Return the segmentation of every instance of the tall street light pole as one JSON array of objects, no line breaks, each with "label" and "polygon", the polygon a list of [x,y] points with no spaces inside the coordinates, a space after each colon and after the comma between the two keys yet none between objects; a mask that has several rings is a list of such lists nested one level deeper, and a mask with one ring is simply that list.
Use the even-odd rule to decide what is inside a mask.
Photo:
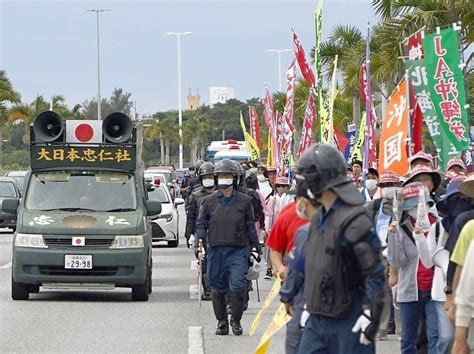
[{"label": "tall street light pole", "polygon": [[182,131],[182,119],[181,96],[181,36],[186,35],[191,35],[193,32],[165,32],[164,35],[173,35],[177,37],[177,48],[178,54],[177,58],[178,74],[178,115],[179,137],[179,167],[183,169],[183,154]]},{"label": "tall street light pole", "polygon": [[281,53],[285,52],[289,52],[293,50],[290,49],[268,49],[267,52],[274,52],[278,54],[278,82],[279,92],[283,91],[282,90],[282,78],[281,59]]},{"label": "tall street light pole", "polygon": [[101,121],[101,104],[100,83],[100,41],[99,20],[99,14],[103,12],[110,11],[110,9],[91,9],[87,10],[84,10],[90,12],[94,12],[96,13],[97,23],[97,78],[98,82],[97,103],[97,119]]}]

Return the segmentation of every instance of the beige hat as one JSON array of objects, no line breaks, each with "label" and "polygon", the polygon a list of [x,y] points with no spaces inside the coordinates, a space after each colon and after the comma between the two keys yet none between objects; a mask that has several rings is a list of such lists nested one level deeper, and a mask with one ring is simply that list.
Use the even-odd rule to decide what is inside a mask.
[{"label": "beige hat", "polygon": [[471,198],[474,198],[474,175],[471,175],[465,179],[459,186],[459,189],[461,193]]}]

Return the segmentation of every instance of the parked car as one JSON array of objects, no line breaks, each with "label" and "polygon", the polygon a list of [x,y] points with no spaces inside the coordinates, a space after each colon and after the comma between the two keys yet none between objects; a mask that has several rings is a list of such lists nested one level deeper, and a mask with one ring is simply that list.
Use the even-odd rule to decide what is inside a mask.
[{"label": "parked car", "polygon": [[21,192],[22,190],[23,192],[23,186],[25,177],[27,173],[27,171],[10,171],[5,174],[5,177],[9,177],[13,178],[16,182]]},{"label": "parked car", "polygon": [[[168,188],[173,200],[175,197],[179,196],[180,192],[180,188],[177,182],[174,172],[168,169],[152,168],[148,168],[150,169],[146,169],[144,173],[145,177],[152,177],[153,179],[156,177],[160,177],[160,178],[164,177],[165,183]],[[163,180],[160,182],[163,184]]]},{"label": "parked car", "polygon": [[[0,177],[0,203],[2,203],[4,199],[20,199],[21,197],[20,189],[17,183],[14,178],[8,177]],[[17,214],[12,214],[6,213],[0,208],[0,228],[11,228],[15,233],[17,222]]]},{"label": "parked car", "polygon": [[152,242],[156,244],[158,242],[166,241],[169,247],[178,247],[179,243],[179,214],[176,206],[184,204],[184,200],[181,198],[175,198],[174,203],[167,186],[160,183],[155,183],[159,181],[153,181],[151,185],[149,183],[149,178],[145,177],[145,180],[148,184],[148,196],[149,200],[156,200],[160,202],[162,207],[162,210],[159,216],[151,220],[152,230]]}]

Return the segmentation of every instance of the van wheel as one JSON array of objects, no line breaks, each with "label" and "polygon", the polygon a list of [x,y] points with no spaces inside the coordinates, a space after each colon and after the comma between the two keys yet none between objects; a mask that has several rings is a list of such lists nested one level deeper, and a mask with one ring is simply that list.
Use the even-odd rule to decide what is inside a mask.
[{"label": "van wheel", "polygon": [[151,275],[149,270],[147,270],[147,274],[145,282],[139,285],[133,286],[132,287],[132,301],[148,301],[149,297],[149,292],[151,280]]},{"label": "van wheel", "polygon": [[13,300],[28,300],[29,298],[29,291],[28,286],[27,284],[19,283],[15,282],[12,277],[11,288],[11,295]]}]

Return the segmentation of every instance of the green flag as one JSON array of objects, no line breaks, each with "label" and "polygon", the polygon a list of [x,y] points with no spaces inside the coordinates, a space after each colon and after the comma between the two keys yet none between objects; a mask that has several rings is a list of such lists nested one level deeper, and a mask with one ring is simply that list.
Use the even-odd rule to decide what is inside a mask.
[{"label": "green flag", "polygon": [[423,43],[425,55],[426,72],[429,91],[436,110],[439,124],[449,140],[458,151],[469,149],[470,142],[469,135],[469,126],[464,83],[463,74],[460,68],[460,59],[457,32],[452,28],[446,28],[432,33],[426,34]]}]

